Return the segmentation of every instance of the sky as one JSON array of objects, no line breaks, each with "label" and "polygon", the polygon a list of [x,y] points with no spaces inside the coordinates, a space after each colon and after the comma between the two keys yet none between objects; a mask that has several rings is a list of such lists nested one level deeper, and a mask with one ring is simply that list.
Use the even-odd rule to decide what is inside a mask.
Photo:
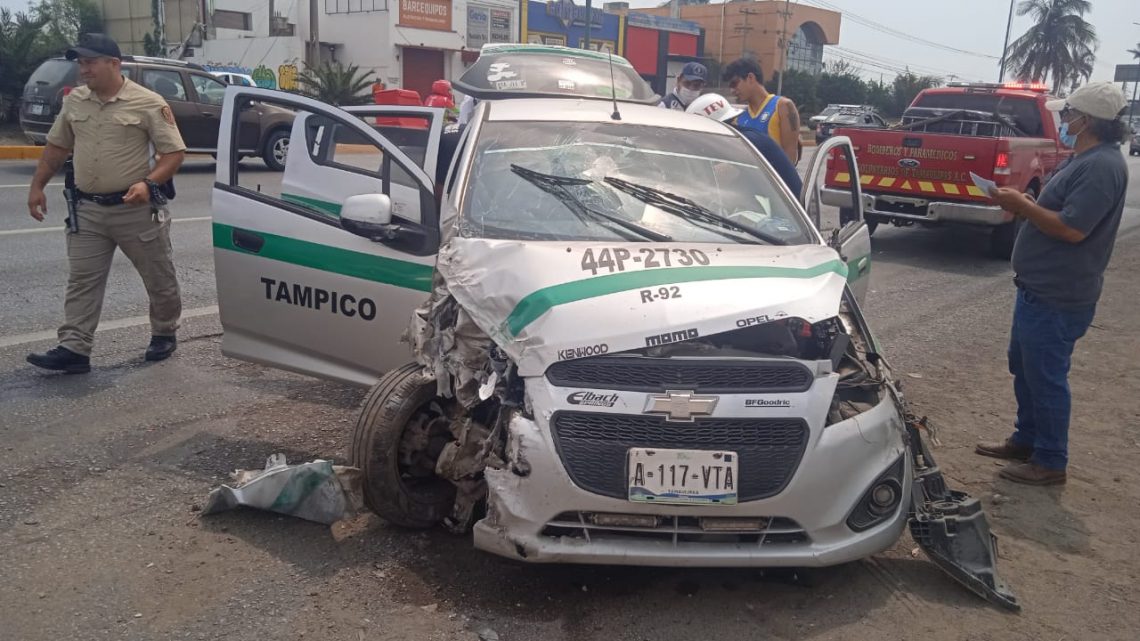
[{"label": "sky", "polygon": [[[825,60],[844,58],[860,67],[863,75],[874,78],[881,74],[888,81],[898,70],[909,65],[913,71],[946,77],[953,73],[955,80],[996,81],[1009,6],[1004,0],[794,0],[795,3],[837,9],[844,13],[838,47],[825,47]],[[1101,39],[1092,80],[1112,80],[1114,65],[1135,63],[1125,51],[1140,45],[1140,6],[1139,0],[1093,0],[1091,14],[1086,15]],[[1015,15],[1010,40],[1022,34],[1031,24],[1028,16],[1020,18]],[[0,6],[21,9],[27,8],[27,0],[0,0]],[[662,0],[629,0],[632,7],[658,6]],[[881,27],[908,34],[910,38],[885,32]],[[955,52],[952,48],[985,56]]]}]

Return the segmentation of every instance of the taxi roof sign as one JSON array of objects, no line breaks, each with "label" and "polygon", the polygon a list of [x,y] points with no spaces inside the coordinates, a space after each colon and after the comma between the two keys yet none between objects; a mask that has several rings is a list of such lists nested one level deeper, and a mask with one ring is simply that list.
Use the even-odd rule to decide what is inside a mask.
[{"label": "taxi roof sign", "polygon": [[479,59],[453,84],[458,91],[484,101],[514,98],[573,98],[611,100],[615,98],[619,101],[646,104],[657,104],[659,97],[625,58],[605,53],[559,46],[531,44],[487,44],[481,49]]}]

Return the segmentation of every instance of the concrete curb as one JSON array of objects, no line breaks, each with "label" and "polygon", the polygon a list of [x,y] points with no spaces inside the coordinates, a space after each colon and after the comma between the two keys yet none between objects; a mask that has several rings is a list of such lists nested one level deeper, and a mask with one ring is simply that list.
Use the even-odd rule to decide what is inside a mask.
[{"label": "concrete curb", "polygon": [[41,146],[28,145],[26,146],[0,146],[0,160],[38,160],[41,156],[44,148]]}]

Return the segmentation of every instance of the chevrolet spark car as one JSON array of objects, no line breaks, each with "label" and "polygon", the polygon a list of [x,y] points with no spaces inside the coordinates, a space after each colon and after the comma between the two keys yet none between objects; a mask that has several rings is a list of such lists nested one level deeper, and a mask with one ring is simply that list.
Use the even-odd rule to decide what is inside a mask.
[{"label": "chevrolet spark car", "polygon": [[[854,218],[820,205],[818,187],[825,162],[841,162],[858,174],[848,139],[837,136],[819,147],[802,194],[791,194],[756,150],[733,129],[709,119],[656,108],[656,97],[624,59],[558,47],[489,45],[456,86],[481,100],[469,127],[445,133],[442,110],[407,107],[337,108],[308,99],[241,87],[227,88],[214,203],[215,259],[226,355],[370,387],[350,442],[351,461],[365,472],[365,503],[395,525],[471,531],[477,548],[524,561],[690,566],[829,566],[889,549],[907,526],[932,559],[973,590],[1009,608],[1017,603],[995,574],[996,546],[977,501],[946,487],[859,308],[870,264],[869,235],[858,211],[858,180],[851,181]],[[279,195],[241,183],[227,148],[241,108],[248,100],[280,102],[298,113]]]}]

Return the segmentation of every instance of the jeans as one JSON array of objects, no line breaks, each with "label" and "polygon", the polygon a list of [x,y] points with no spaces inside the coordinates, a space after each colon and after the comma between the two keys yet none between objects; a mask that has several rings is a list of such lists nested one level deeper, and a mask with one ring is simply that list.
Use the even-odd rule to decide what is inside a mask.
[{"label": "jeans", "polygon": [[1018,407],[1015,432],[1011,438],[1018,445],[1033,448],[1032,462],[1049,469],[1062,470],[1066,468],[1068,457],[1067,449],[1071,407],[1071,398],[1068,377],[1075,342],[1085,334],[1095,315],[1095,305],[1072,309],[1056,308],[1023,289],[1019,288],[1014,311],[1008,355],[1010,372],[1014,377],[1014,389]]}]

